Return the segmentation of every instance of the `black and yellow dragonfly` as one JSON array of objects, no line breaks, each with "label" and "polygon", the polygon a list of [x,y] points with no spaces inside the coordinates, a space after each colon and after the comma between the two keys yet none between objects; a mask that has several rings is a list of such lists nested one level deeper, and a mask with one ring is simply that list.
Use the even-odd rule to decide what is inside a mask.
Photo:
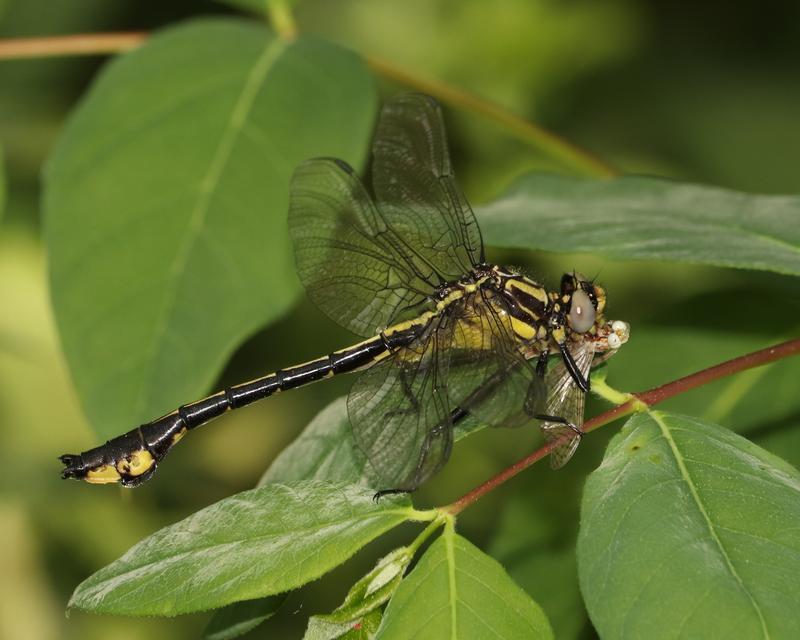
[{"label": "black and yellow dragonfly", "polygon": [[[487,263],[479,226],[453,175],[440,108],[432,98],[411,93],[396,98],[383,107],[374,141],[370,193],[347,163],[325,157],[300,164],[291,181],[289,221],[299,275],[311,299],[334,321],[367,339],[340,351],[224,390],[176,410],[83,453],[62,455],[62,477],[135,486],[150,478],[170,449],[189,431],[227,412],[271,395],[339,374],[360,371],[346,402],[355,440],[388,491],[412,491],[443,466],[451,451],[454,425],[470,414],[486,425],[514,427],[539,419],[546,438],[559,438],[551,459],[556,468],[568,462],[579,441],[591,366],[611,354],[629,337],[627,323],[604,321],[605,291],[576,272],[563,275],[559,291],[552,292],[517,271]],[[551,353],[557,363],[548,367]]]}]

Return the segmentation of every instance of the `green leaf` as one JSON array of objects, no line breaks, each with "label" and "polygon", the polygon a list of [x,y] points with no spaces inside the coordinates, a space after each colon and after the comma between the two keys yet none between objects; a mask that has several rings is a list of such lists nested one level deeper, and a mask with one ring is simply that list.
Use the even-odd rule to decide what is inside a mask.
[{"label": "green leaf", "polygon": [[394,638],[411,638],[422,639],[457,638],[461,640],[492,638],[552,638],[553,634],[546,617],[538,605],[511,580],[501,565],[448,527],[445,531],[428,549],[414,569],[402,583],[386,609],[377,637],[383,640]]},{"label": "green leaf", "polygon": [[379,560],[374,568],[351,587],[342,605],[329,614],[311,616],[305,636],[306,640],[315,640],[341,638],[353,633],[365,633],[376,630],[381,619],[381,606],[390,599],[400,584],[406,569],[414,554],[410,548],[401,546]]},{"label": "green leaf", "polygon": [[397,588],[414,554],[411,549],[404,547],[396,549],[379,560],[374,568],[357,582],[350,590],[342,605],[330,614],[322,615],[317,617],[333,622],[348,622],[362,617],[367,613],[377,608],[388,600]]},{"label": "green leaf", "polygon": [[372,611],[357,622],[337,623],[316,617],[311,617],[303,640],[370,640],[374,638],[380,624],[382,617],[381,611]]},{"label": "green leaf", "polygon": [[234,348],[249,334],[283,314],[298,294],[286,223],[289,178],[296,164],[312,156],[339,156],[359,166],[365,155],[377,104],[372,81],[362,61],[349,51],[319,40],[304,37],[287,44],[256,24],[234,20],[198,21],[160,33],[140,48],[109,63],[69,121],[45,174],[45,214],[53,302],[64,349],[87,415],[98,432],[107,436],[148,420],[204,393]]},{"label": "green leaf", "polygon": [[274,615],[286,599],[286,593],[258,599],[232,603],[215,612],[203,634],[204,640],[229,640],[240,636],[250,631]]},{"label": "green leaf", "polygon": [[[518,584],[542,607],[552,626],[556,639],[566,640],[579,638],[588,624],[588,620],[578,586],[577,569],[574,544],[578,528],[570,523],[577,522],[577,500],[575,500],[575,514],[556,513],[542,505],[541,492],[552,491],[563,508],[572,504],[570,491],[563,491],[563,483],[572,481],[563,477],[551,487],[539,485],[534,489],[539,494],[534,498],[523,489],[512,497],[505,507],[489,551],[506,569],[512,579]],[[529,484],[536,486],[535,481],[527,479]]]},{"label": "green leaf", "polygon": [[755,434],[753,439],[757,444],[796,467],[800,464],[800,415],[796,414],[774,429],[766,429]]},{"label": "green leaf", "polygon": [[588,478],[583,501],[578,550],[580,584],[590,616],[601,638],[609,638],[795,638],[800,627],[800,591],[797,578],[800,573],[800,474],[791,466],[732,432],[688,417],[654,412],[632,418],[611,442],[602,465]]},{"label": "green leaf", "polygon": [[354,442],[347,413],[346,398],[342,397],[335,400],[316,415],[295,440],[278,455],[259,481],[260,486],[273,482],[285,482],[308,479],[325,480],[335,482],[345,482],[368,486],[370,474],[366,459]]},{"label": "green leaf", "polygon": [[235,601],[252,599],[285,592],[315,579],[342,563],[370,541],[414,515],[407,498],[373,501],[372,492],[356,486],[308,481],[283,485],[274,484],[244,492],[221,501],[161,530],[132,547],[124,556],[91,576],[77,587],[68,606],[95,612],[128,615],[173,615],[220,607]]},{"label": "green leaf", "polygon": [[614,258],[660,260],[772,271],[800,276],[800,197],[755,195],[655,178],[625,177],[602,181],[592,181],[548,175],[528,174],[519,179],[498,199],[477,210],[486,243],[497,246],[554,251],[591,252]]},{"label": "green leaf", "polygon": [[[258,487],[273,483],[289,483],[304,480],[321,480],[367,486],[366,459],[354,445],[347,416],[346,398],[339,398],[325,408],[310,422],[299,436],[278,455],[259,481]],[[238,635],[250,630],[269,617],[256,618],[251,611],[258,606],[248,601],[234,604],[215,614],[208,627],[243,629]],[[337,628],[337,632],[344,633],[342,625],[329,622],[324,624],[320,620],[316,633],[323,633],[319,629]],[[279,595],[280,601],[274,605],[271,598],[265,599],[264,606],[267,611],[274,611],[284,598]],[[357,585],[367,579],[363,578]],[[219,623],[217,617],[223,618]]]}]

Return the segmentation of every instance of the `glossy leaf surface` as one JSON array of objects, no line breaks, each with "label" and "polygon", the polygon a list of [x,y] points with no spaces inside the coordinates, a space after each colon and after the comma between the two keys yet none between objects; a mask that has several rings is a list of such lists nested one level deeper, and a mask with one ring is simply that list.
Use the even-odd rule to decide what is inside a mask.
[{"label": "glossy leaf surface", "polygon": [[371,491],[349,485],[310,481],[287,484],[275,484],[234,495],[196,513],[182,521],[161,530],[132,547],[124,556],[92,575],[77,588],[68,606],[90,611],[131,615],[173,615],[219,607],[236,601],[283,593],[315,579],[346,560],[368,542],[412,516],[407,499],[373,501]]}]

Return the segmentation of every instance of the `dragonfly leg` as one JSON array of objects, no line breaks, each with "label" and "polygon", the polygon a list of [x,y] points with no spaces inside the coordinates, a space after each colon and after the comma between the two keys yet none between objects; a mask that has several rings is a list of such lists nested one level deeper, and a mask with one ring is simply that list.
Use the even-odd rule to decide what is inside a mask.
[{"label": "dragonfly leg", "polygon": [[554,416],[546,414],[535,414],[533,417],[538,420],[560,424],[568,427],[574,431],[577,437],[581,437],[584,435],[584,431],[574,424],[565,418],[560,416]]},{"label": "dragonfly leg", "polygon": [[404,415],[420,411],[419,410],[419,401],[415,396],[406,376],[405,369],[401,369],[399,377],[403,392],[409,406],[388,411],[383,416],[387,418],[397,415]]},{"label": "dragonfly leg", "polygon": [[[431,430],[428,435],[439,436],[444,430],[450,428],[460,421],[464,419],[469,415],[468,411],[460,407],[457,407],[451,411],[450,418],[450,424],[440,423]],[[385,489],[377,491],[373,496],[373,500],[377,502],[383,497],[388,495],[409,494],[414,492],[417,488],[393,488],[391,489]],[[418,473],[430,446],[430,440],[429,436],[426,440],[420,453],[420,457],[417,468]],[[449,452],[445,458],[449,457]]]},{"label": "dragonfly leg", "polygon": [[576,384],[583,392],[588,393],[590,389],[590,383],[588,378],[584,377],[583,373],[579,370],[571,353],[564,343],[560,343],[559,347],[565,367]]},{"label": "dragonfly leg", "polygon": [[[417,464],[414,475],[415,481],[419,476],[424,462],[430,449],[431,443],[431,436],[440,433],[442,425],[440,423],[430,431],[426,436],[424,443],[420,450]],[[377,502],[383,497],[387,495],[409,494],[415,491],[417,487],[412,488],[395,488],[380,490],[373,495],[373,501]]]},{"label": "dragonfly leg", "polygon": [[417,490],[413,489],[393,488],[395,489],[385,489],[377,491],[373,496],[373,501],[377,503],[382,498],[389,495],[410,494]]},{"label": "dragonfly leg", "polygon": [[537,360],[536,369],[536,373],[540,378],[544,378],[547,370],[547,363],[549,354],[548,350],[544,349],[539,355]]}]

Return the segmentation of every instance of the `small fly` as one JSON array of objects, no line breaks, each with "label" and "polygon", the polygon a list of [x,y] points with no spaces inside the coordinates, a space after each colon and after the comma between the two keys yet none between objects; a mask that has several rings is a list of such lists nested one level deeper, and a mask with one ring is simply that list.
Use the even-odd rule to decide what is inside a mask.
[{"label": "small fly", "polygon": [[558,441],[550,457],[556,469],[569,461],[579,443],[591,367],[613,354],[629,338],[628,324],[604,319],[606,295],[601,286],[577,273],[564,274],[558,291],[550,291],[514,269],[487,263],[478,222],[453,176],[440,106],[429,96],[410,94],[395,98],[383,107],[372,150],[371,185],[369,192],[351,167],[340,159],[318,158],[300,164],[291,181],[289,221],[298,273],[310,298],[329,317],[365,340],[345,349],[226,389],[178,409],[81,454],[62,455],[62,477],[134,487],[149,479],[171,448],[191,430],[229,411],[284,391],[339,374],[360,371],[346,403],[354,438],[385,488],[379,494],[413,491],[441,468],[451,453],[454,426],[470,414],[485,425],[517,427],[537,419],[546,438]]}]

